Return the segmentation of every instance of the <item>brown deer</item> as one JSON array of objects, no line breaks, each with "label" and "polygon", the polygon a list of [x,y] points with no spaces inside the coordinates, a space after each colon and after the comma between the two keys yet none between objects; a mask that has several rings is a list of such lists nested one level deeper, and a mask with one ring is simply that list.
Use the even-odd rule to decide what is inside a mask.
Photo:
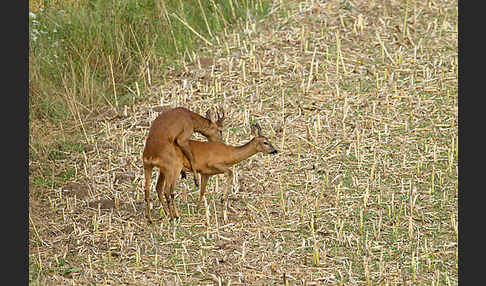
[{"label": "brown deer", "polygon": [[[217,113],[217,119],[214,113],[208,110],[206,114],[206,118],[183,107],[179,107],[162,112],[154,121],[151,126],[146,142],[143,154],[143,159],[145,182],[145,201],[149,204],[149,194],[151,173],[154,166],[159,167],[167,162],[160,162],[168,157],[164,153],[168,146],[178,146],[189,162],[188,170],[193,172],[194,176],[194,181],[197,187],[198,185],[196,169],[192,167],[194,162],[192,151],[188,141],[193,132],[197,132],[207,137],[208,141],[215,141],[222,140],[222,132],[224,117],[224,109],[221,116]],[[150,221],[150,213],[147,213]],[[161,199],[161,193],[158,198]],[[168,170],[163,172],[170,172]]]},{"label": "brown deer", "polygon": [[[230,146],[220,142],[206,142],[189,140],[189,145],[193,153],[194,159],[192,167],[201,175],[201,180],[200,199],[198,205],[198,209],[201,207],[202,201],[206,188],[209,177],[212,175],[225,173],[227,176],[228,186],[232,185],[233,174],[230,168],[234,165],[260,152],[271,154],[275,154],[278,152],[261,132],[261,129],[258,124],[251,126],[251,133],[254,137],[251,141],[241,146]],[[174,203],[174,197],[173,190],[179,174],[182,170],[189,171],[189,160],[184,155],[181,149],[174,145],[170,146],[166,145],[164,147],[164,160],[159,160],[158,165],[160,172],[156,187],[159,198],[162,204],[162,188],[165,182],[164,194],[167,202],[169,217],[176,218],[179,216]],[[228,192],[224,188],[223,199],[226,203]],[[149,205],[147,201],[147,212],[150,213]]]},{"label": "brown deer", "polygon": [[188,141],[193,132],[197,132],[202,134],[210,141],[221,141],[222,137],[221,133],[223,127],[224,109],[221,118],[219,114],[217,120],[214,115],[209,109],[205,118],[183,107],[178,107],[161,113],[153,122],[148,135],[144,152],[143,157],[147,157],[157,155],[150,152],[158,149],[159,145],[164,144],[168,140],[169,143],[176,143],[181,149],[185,156],[189,159],[190,165],[189,170],[193,172],[194,176],[194,182],[198,187],[196,172],[192,167],[193,159],[193,155],[189,145]]}]

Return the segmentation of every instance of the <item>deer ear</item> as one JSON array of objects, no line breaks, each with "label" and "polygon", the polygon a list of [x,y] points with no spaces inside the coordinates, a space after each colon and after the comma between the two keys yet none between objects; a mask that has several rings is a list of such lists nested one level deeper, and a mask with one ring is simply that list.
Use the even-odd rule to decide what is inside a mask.
[{"label": "deer ear", "polygon": [[261,129],[258,123],[256,123],[251,125],[251,134],[254,136],[258,136],[262,137],[263,136],[261,130]]},{"label": "deer ear", "polygon": [[212,109],[208,109],[206,113],[206,118],[210,120],[212,122],[217,122],[217,119],[215,114],[213,114],[215,113],[210,110]]},{"label": "deer ear", "polygon": [[225,113],[224,109],[220,109],[222,110],[222,115],[220,116],[218,111],[218,117],[217,122],[216,122],[218,126],[222,127],[223,126],[223,122],[225,117]]},{"label": "deer ear", "polygon": [[256,133],[255,126],[253,123],[250,127],[251,134],[252,136],[256,136]]},{"label": "deer ear", "polygon": [[259,126],[256,124],[252,124],[251,127],[251,135],[255,137],[259,135],[260,131],[259,133]]}]

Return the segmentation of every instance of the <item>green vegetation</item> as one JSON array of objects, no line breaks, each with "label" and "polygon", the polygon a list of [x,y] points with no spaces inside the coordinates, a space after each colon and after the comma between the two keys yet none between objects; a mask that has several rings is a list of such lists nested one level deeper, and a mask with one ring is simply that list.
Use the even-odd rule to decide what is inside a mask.
[{"label": "green vegetation", "polygon": [[155,0],[126,0],[116,1],[91,0],[78,2],[62,1],[37,1],[36,10],[30,13],[29,20],[30,27],[29,56],[29,103],[30,143],[42,141],[41,137],[50,137],[49,141],[59,140],[50,136],[43,136],[42,132],[47,121],[54,125],[64,124],[66,129],[72,128],[81,134],[79,127],[87,116],[99,113],[109,107],[116,112],[123,106],[134,102],[138,95],[133,91],[144,90],[162,81],[168,66],[176,64],[180,59],[191,60],[195,52],[199,51],[202,44],[218,43],[225,36],[224,31],[253,18],[259,18],[269,10],[269,0],[248,0],[244,1],[226,0],[222,1],[180,0],[159,1]]}]

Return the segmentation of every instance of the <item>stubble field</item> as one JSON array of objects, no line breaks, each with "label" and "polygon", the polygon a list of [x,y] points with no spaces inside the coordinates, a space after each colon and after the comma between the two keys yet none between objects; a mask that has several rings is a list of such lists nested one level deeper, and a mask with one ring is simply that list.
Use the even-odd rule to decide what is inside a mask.
[{"label": "stubble field", "polygon": [[[205,48],[205,53],[170,70],[164,79],[150,79],[155,83],[147,90],[133,90],[136,100],[117,111],[110,107],[89,122],[78,121],[83,135],[78,144],[58,149],[57,173],[70,177],[60,186],[50,188],[31,174],[29,191],[29,280],[32,285],[392,285],[454,285],[458,284],[457,155],[457,88],[458,78],[457,47],[457,1],[309,1],[276,3],[264,21],[249,22],[244,31],[228,32],[223,40]],[[180,221],[170,222],[161,208],[155,191],[156,171],[152,180],[153,224],[147,224],[143,191],[143,173],[141,156],[150,125],[160,111],[168,107],[183,106],[201,114],[211,107],[223,107],[226,112],[224,139],[230,145],[242,145],[250,140],[250,124],[257,122],[279,152],[275,155],[258,154],[235,166],[230,202],[233,210],[223,214],[220,199],[227,182],[221,174],[210,179],[204,210],[196,214],[199,193],[192,181],[192,174],[177,183],[177,201],[181,215]],[[40,164],[31,160],[29,166],[33,175]]]}]

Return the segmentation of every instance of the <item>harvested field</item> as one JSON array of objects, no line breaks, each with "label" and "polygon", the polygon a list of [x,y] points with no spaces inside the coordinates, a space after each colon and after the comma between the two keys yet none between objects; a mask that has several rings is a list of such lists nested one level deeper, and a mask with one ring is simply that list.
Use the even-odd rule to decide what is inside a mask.
[{"label": "harvested field", "polygon": [[[169,71],[164,79],[154,79],[150,90],[133,90],[136,100],[116,111],[110,107],[82,125],[84,137],[71,148],[59,148],[53,173],[66,178],[62,183],[49,185],[55,178],[39,178],[35,170],[41,168],[37,161],[29,161],[29,282],[34,285],[424,285],[458,285],[458,198],[457,98],[458,94],[457,1],[309,1],[276,1],[273,9],[263,21],[249,23],[244,31],[229,32],[221,42],[205,48],[205,53]],[[226,112],[224,137],[227,144],[242,145],[250,140],[250,123],[258,122],[279,153],[275,155],[258,154],[236,165],[230,203],[235,212],[223,213],[220,199],[227,182],[223,175],[213,176],[209,182],[204,211],[196,213],[199,194],[189,173],[186,180],[178,180],[176,198],[181,214],[180,221],[169,222],[155,193],[156,172],[152,181],[153,225],[147,224],[143,188],[142,152],[150,124],[162,109],[181,105],[201,114],[213,106],[223,106]]]}]

